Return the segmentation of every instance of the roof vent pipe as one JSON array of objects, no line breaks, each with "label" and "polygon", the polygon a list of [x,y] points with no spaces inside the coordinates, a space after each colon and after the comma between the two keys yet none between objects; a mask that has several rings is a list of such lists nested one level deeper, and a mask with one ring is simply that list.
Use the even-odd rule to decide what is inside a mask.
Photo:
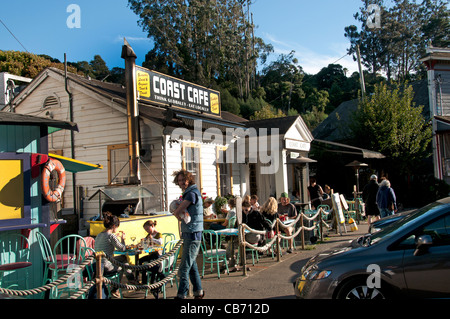
[{"label": "roof vent pipe", "polygon": [[128,142],[129,164],[130,173],[129,176],[128,184],[140,184],[139,156],[140,158],[139,149],[139,112],[137,100],[135,63],[136,55],[125,38],[121,56],[125,61],[125,74],[126,90],[127,112]]}]

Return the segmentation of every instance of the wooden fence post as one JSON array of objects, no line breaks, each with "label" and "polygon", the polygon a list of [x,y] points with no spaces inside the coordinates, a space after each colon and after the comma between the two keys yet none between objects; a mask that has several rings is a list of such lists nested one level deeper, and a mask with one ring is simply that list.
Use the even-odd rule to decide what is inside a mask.
[{"label": "wooden fence post", "polygon": [[103,290],[102,288],[103,280],[103,276],[102,272],[101,261],[103,253],[96,253],[96,279],[97,295],[97,299],[101,299],[103,298],[102,294]]}]

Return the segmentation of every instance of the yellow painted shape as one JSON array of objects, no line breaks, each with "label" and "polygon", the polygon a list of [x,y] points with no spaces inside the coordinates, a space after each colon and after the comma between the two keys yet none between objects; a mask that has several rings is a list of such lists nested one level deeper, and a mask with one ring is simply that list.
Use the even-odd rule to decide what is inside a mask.
[{"label": "yellow painted shape", "polygon": [[15,219],[23,218],[24,202],[24,178],[22,170],[22,160],[0,160],[0,220]]}]

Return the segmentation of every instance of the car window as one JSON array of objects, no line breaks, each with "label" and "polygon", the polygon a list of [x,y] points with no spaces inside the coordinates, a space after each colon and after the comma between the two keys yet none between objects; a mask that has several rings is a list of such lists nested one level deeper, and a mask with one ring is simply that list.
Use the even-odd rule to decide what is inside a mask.
[{"label": "car window", "polygon": [[387,239],[392,236],[395,236],[396,232],[406,224],[414,223],[414,221],[424,215],[432,213],[443,205],[437,202],[434,202],[430,204],[421,208],[406,216],[400,220],[387,226],[381,230],[375,233],[370,236],[369,245],[372,245],[376,243],[381,242]]},{"label": "car window", "polygon": [[450,245],[450,215],[446,215],[432,222],[425,225],[417,230],[412,234],[402,241],[399,244],[398,248],[402,249],[415,248],[416,244],[416,240],[419,236],[424,235],[430,235],[433,241],[433,246]]},{"label": "car window", "polygon": [[450,224],[450,216],[446,216],[441,218],[427,225],[425,225],[422,231],[422,235],[430,235],[433,241],[433,245],[450,245],[450,230],[449,232]]}]

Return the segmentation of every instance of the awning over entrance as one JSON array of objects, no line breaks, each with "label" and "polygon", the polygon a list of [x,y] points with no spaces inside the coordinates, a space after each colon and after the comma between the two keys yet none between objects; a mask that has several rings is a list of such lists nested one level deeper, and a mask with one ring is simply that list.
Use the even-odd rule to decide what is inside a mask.
[{"label": "awning over entrance", "polygon": [[103,169],[103,166],[99,164],[93,164],[73,159],[58,155],[48,153],[49,157],[54,158],[60,161],[64,167],[65,170],[74,173],[88,171],[98,169]]},{"label": "awning over entrance", "polygon": [[332,152],[342,153],[349,154],[360,155],[364,158],[372,158],[381,159],[386,157],[382,154],[378,152],[360,148],[353,146],[340,143],[323,140],[317,139],[315,139],[311,142],[316,143],[327,144],[337,148],[335,149],[327,149],[327,151]]},{"label": "awning over entrance", "polygon": [[435,116],[436,124],[436,132],[440,133],[443,132],[450,131],[450,117],[448,116]]}]

